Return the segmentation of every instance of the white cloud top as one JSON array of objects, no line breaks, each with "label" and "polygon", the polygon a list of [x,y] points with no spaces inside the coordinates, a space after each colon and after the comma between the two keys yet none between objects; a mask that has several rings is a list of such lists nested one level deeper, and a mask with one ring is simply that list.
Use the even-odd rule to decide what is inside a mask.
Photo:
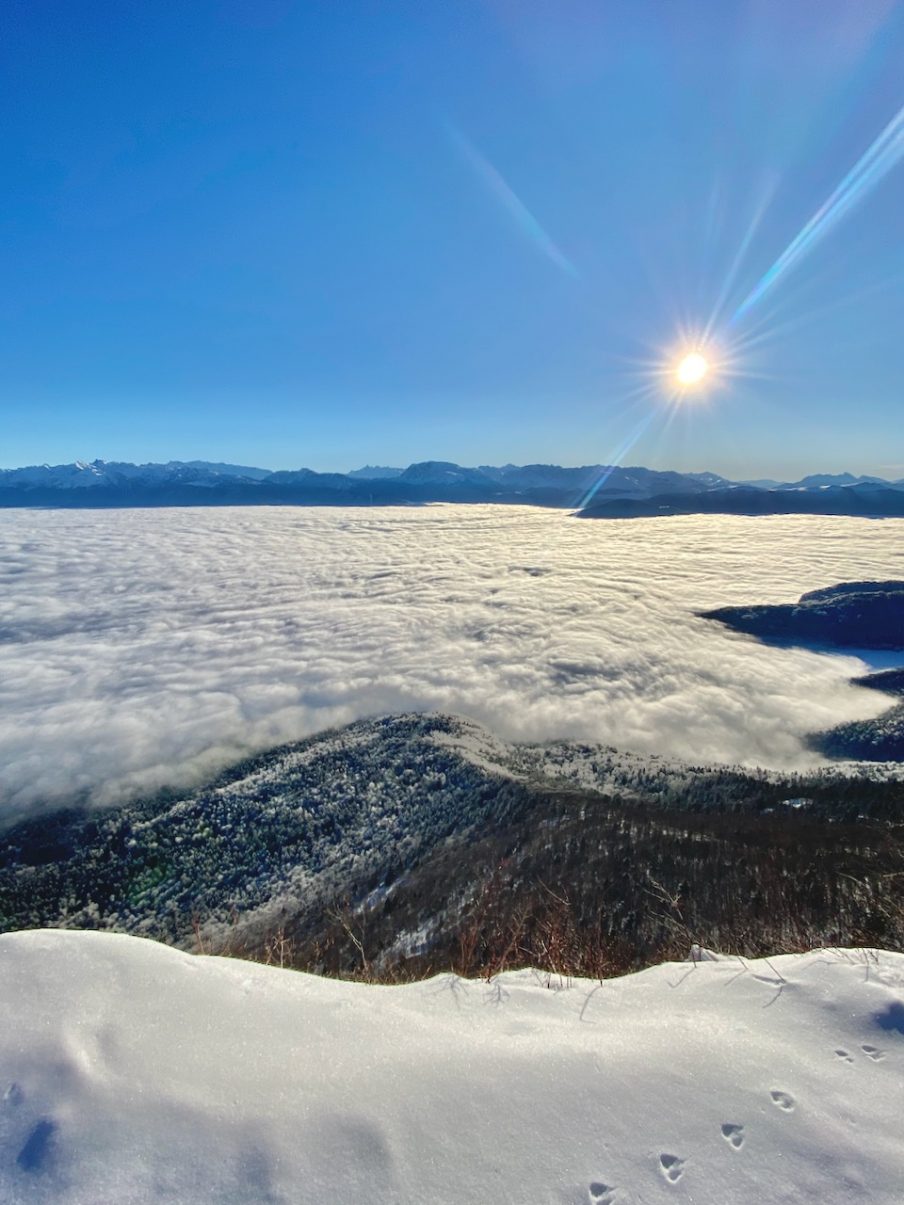
[{"label": "white cloud top", "polygon": [[800,744],[807,731],[878,714],[889,702],[848,682],[864,665],[854,658],[767,647],[693,615],[695,610],[724,604],[794,601],[803,591],[848,579],[904,577],[903,523],[827,517],[693,517],[624,521],[579,521],[560,511],[497,506],[307,510],[279,508],[0,512],[0,805],[7,815],[83,793],[100,805],[132,793],[195,781],[240,755],[376,712],[435,708],[468,714],[510,739],[573,737],[682,757],[792,767],[816,761]]}]

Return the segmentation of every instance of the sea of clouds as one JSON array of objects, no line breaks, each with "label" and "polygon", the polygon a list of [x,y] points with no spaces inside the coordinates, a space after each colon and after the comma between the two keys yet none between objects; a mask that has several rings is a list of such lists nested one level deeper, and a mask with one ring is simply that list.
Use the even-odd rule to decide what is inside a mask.
[{"label": "sea of clouds", "polygon": [[102,805],[132,794],[196,782],[240,755],[371,714],[423,708],[467,714],[513,740],[573,737],[698,760],[794,767],[815,762],[800,742],[812,730],[880,713],[889,701],[848,683],[865,666],[856,658],[765,646],[694,615],[695,610],[731,603],[794,601],[803,591],[848,579],[904,577],[903,522],[819,517],[689,517],[627,521],[581,520],[559,511],[498,506],[340,509],[249,508],[97,511],[0,510],[0,820],[81,796]]}]

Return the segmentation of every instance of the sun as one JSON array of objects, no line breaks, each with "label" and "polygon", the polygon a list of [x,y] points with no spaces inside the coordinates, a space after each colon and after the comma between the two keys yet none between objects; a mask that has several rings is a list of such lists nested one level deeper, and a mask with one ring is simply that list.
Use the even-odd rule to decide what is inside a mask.
[{"label": "sun", "polygon": [[677,365],[675,372],[679,384],[686,388],[698,385],[706,376],[710,370],[709,361],[699,352],[694,351],[684,355]]}]

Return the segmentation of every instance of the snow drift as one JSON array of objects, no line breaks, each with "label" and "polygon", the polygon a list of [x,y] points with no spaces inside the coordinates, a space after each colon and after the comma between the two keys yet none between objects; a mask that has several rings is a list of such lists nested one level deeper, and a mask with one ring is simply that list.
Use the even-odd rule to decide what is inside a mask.
[{"label": "snow drift", "polygon": [[524,971],[477,983],[446,976],[404,987],[376,987],[337,982],[235,961],[194,957],[139,938],[80,932],[37,931],[0,936],[0,1198],[4,1202],[387,1202],[637,1203],[900,1202],[904,1197],[904,1150],[900,1139],[904,1050],[904,954],[859,951],[820,952],[747,963],[732,959],[666,965],[619,980],[564,982]]}]

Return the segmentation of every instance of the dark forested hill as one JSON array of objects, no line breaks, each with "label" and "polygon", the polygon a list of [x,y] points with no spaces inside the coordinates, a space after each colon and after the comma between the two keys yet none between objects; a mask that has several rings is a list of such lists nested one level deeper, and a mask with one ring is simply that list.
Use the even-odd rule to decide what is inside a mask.
[{"label": "dark forested hill", "polygon": [[[797,604],[761,605],[723,607],[700,614],[739,631],[762,639],[787,643],[804,643],[839,648],[901,651],[904,661],[904,580],[846,582],[803,594]],[[876,761],[904,761],[904,705],[895,706],[876,718],[842,724],[809,738],[811,746],[830,758]],[[853,679],[855,684],[897,696],[904,694],[904,668],[894,668]]]},{"label": "dark forested hill", "polygon": [[904,581],[866,581],[841,584],[804,594],[797,604],[730,606],[700,613],[706,618],[717,620],[738,631],[771,640],[810,642],[852,648],[904,650]]},{"label": "dark forested hill", "polygon": [[279,958],[316,969],[393,976],[452,966],[473,973],[506,964],[562,965],[588,973],[642,965],[683,950],[691,939],[749,954],[815,942],[903,944],[904,927],[892,876],[900,872],[904,785],[883,774],[786,776],[661,761],[588,745],[510,746],[469,722],[446,716],[409,715],[362,722],[246,761],[204,788],[94,812],[70,811],[19,825],[0,834],[0,930],[49,926],[97,927],[150,936],[182,946]]},{"label": "dark forested hill", "polygon": [[661,493],[645,498],[632,498],[599,492],[579,513],[583,518],[625,518],[696,514],[768,515],[801,514],[877,517],[904,517],[904,490],[897,485],[886,488],[854,486],[815,488],[765,488],[739,485],[728,488],[717,488],[694,494]]}]

